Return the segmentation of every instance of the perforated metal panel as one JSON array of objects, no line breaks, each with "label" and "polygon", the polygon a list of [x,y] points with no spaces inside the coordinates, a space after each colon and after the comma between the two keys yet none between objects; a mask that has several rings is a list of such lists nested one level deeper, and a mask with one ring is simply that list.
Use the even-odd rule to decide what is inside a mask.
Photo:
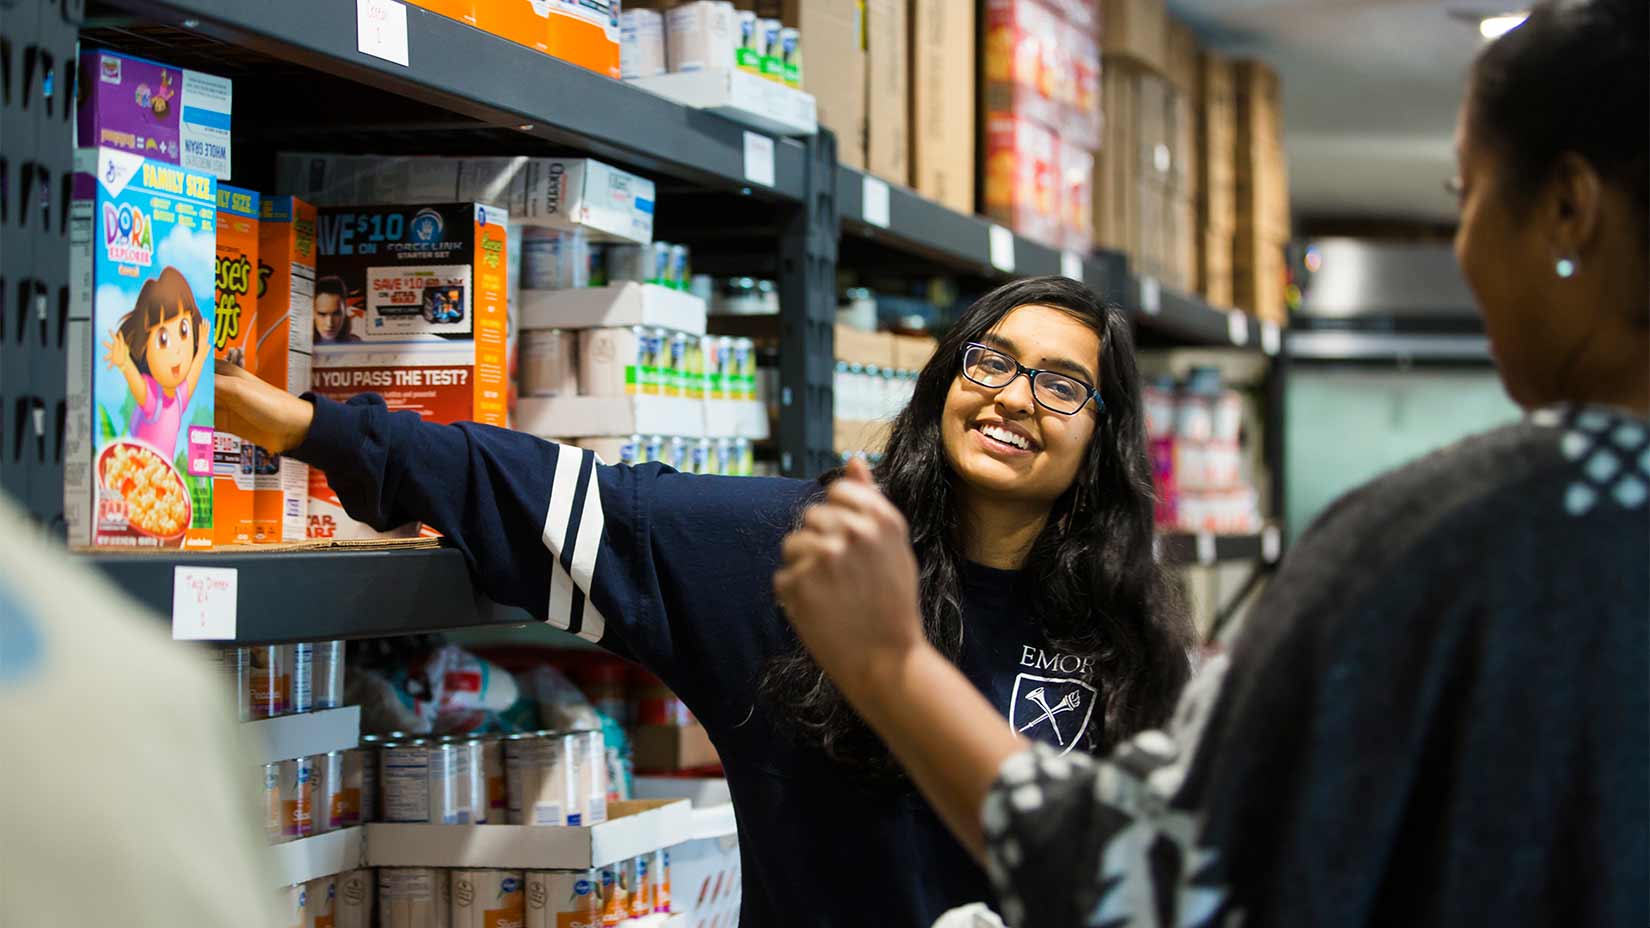
[{"label": "perforated metal panel", "polygon": [[62,453],[65,410],[65,332],[69,304],[68,217],[71,190],[73,97],[77,30],[84,11],[84,0],[0,0],[0,486],[56,534],[63,532]]}]

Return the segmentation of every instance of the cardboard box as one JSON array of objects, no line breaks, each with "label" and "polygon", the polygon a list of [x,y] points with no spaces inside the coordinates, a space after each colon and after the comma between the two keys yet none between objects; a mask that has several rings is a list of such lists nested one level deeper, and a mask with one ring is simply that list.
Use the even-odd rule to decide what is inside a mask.
[{"label": "cardboard box", "polygon": [[554,0],[479,0],[475,4],[475,25],[481,29],[529,48],[548,54],[552,53],[551,43],[550,12]]},{"label": "cardboard box", "polygon": [[[294,197],[263,197],[259,230],[259,275],[264,289],[257,306],[257,375],[266,382],[296,394],[311,389],[315,324],[314,314],[316,275],[317,215],[315,207]],[[308,465],[285,456],[273,456],[254,446],[255,527],[265,533],[254,542],[289,543],[302,541],[307,535],[310,472]],[[329,309],[342,310],[341,297],[325,299]]]},{"label": "cardboard box", "polygon": [[686,770],[720,765],[720,758],[703,726],[695,724],[688,726],[638,726],[630,730],[636,770],[656,772]]},{"label": "cardboard box", "polygon": [[64,456],[65,515],[71,545],[121,549],[210,548],[213,542],[213,383],[212,342],[217,183],[213,176],[115,149],[86,149],[77,153],[70,226],[71,298],[67,327],[67,395]]},{"label": "cardboard box", "polygon": [[1206,52],[1199,58],[1198,85],[1193,105],[1197,116],[1197,155],[1194,163],[1197,176],[1194,193],[1197,198],[1199,223],[1206,230],[1230,234],[1237,224],[1236,179],[1236,108],[1230,63],[1221,56]]},{"label": "cardboard box", "polygon": [[909,336],[895,335],[890,337],[893,343],[893,367],[897,370],[921,371],[931,359],[938,346],[937,340],[924,336]]},{"label": "cardboard box", "polygon": [[1234,235],[1229,231],[1217,230],[1205,230],[1197,237],[1198,247],[1195,287],[1209,304],[1221,307],[1236,306],[1233,290],[1233,262],[1235,247]]},{"label": "cardboard box", "polygon": [[[407,0],[412,6],[420,7],[473,26],[477,25],[476,12],[477,0]],[[494,0],[482,0],[489,6]]]},{"label": "cardboard box", "polygon": [[834,330],[835,355],[836,361],[854,364],[875,365],[879,367],[896,366],[897,357],[894,336],[879,332],[868,332],[842,325],[835,325]]},{"label": "cardboard box", "polygon": [[1195,94],[1199,80],[1200,50],[1196,36],[1190,28],[1174,20],[1168,20],[1165,33],[1165,76],[1178,91],[1184,94]]},{"label": "cardboard box", "polygon": [[739,37],[735,12],[730,5],[712,0],[696,0],[671,8],[665,15],[665,24],[668,69],[673,72],[691,72],[711,69],[730,70],[736,67],[735,53]]},{"label": "cardboard box", "polygon": [[675,846],[690,838],[692,807],[687,800],[632,800],[609,803],[609,821],[587,827],[503,825],[442,825],[374,823],[367,826],[367,863],[375,867],[416,867],[585,870],[632,858],[657,849]]},{"label": "cardboard box", "polygon": [[865,421],[836,419],[833,426],[834,450],[839,454],[857,453],[880,454],[885,446],[891,425],[888,421]]},{"label": "cardboard box", "polygon": [[1060,231],[1059,247],[1085,254],[1092,248],[1094,236],[1093,201],[1093,181],[1095,156],[1085,149],[1062,142],[1059,147],[1059,200],[1058,204]]},{"label": "cardboard box", "polygon": [[[507,214],[497,207],[475,203],[416,206],[338,207],[320,211],[314,392],[342,402],[365,390],[380,393],[391,410],[412,410],[431,422],[473,421],[503,427],[506,415],[506,318]],[[382,533],[350,519],[318,470],[311,478],[309,534],[311,538],[368,538],[411,535],[413,526]],[[336,321],[322,318],[319,302],[338,289],[344,293],[345,315]]]},{"label": "cardboard box", "polygon": [[1095,181],[1093,185],[1095,234],[1096,245],[1131,255],[1138,254],[1135,213],[1140,167],[1137,110],[1137,85],[1144,72],[1139,65],[1120,61],[1107,63],[1102,76],[1102,104],[1106,118],[1103,144],[1096,160]]},{"label": "cardboard box", "polygon": [[664,17],[658,10],[625,10],[621,15],[621,78],[628,81],[658,76],[668,72],[668,64]]},{"label": "cardboard box", "polygon": [[226,180],[230,178],[233,83],[228,79],[104,50],[87,50],[82,54],[78,70],[76,147],[87,149],[102,147],[138,154],[161,163],[179,165]]},{"label": "cardboard box", "polygon": [[641,325],[700,335],[706,332],[707,310],[704,301],[695,295],[658,285],[629,282],[605,287],[574,290],[525,290],[520,293],[519,319],[522,329],[560,328],[565,329],[610,328]]},{"label": "cardboard box", "polygon": [[1268,240],[1254,235],[1246,235],[1240,230],[1237,238],[1234,279],[1234,301],[1237,307],[1264,320],[1281,326],[1287,324],[1286,286],[1287,286],[1284,242]]},{"label": "cardboard box", "polygon": [[589,438],[622,437],[638,434],[697,438],[706,436],[704,401],[658,395],[618,395],[614,396],[561,396],[549,398],[523,398],[518,402],[515,426],[517,430],[549,438],[571,434]]},{"label": "cardboard box", "polygon": [[974,4],[931,0],[911,0],[909,9],[911,44],[911,113],[910,117],[911,167],[910,185],[920,194],[968,216],[975,212],[975,29]]},{"label": "cardboard box", "polygon": [[986,144],[985,215],[1027,237],[1053,247],[1062,247],[1060,201],[1061,195],[1060,142],[1052,132],[1028,119],[994,113],[988,117]]},{"label": "cardboard box", "polygon": [[[220,184],[217,190],[217,232],[215,270],[215,303],[213,337],[214,358],[256,373],[257,355],[255,328],[260,277],[258,256],[260,201],[257,192]],[[219,429],[214,432],[214,545],[253,544],[259,534],[254,515],[254,447],[233,433]]]},{"label": "cardboard box", "polygon": [[1167,58],[1168,22],[1163,0],[1101,0],[1101,15],[1100,30],[1103,54],[1109,60],[1128,59],[1160,73],[1164,70]]},{"label": "cardboard box", "polygon": [[868,67],[864,5],[859,0],[757,0],[756,11],[760,16],[780,19],[787,26],[796,27],[801,33],[804,59],[814,64],[804,69],[802,89],[816,98],[819,123],[835,133],[837,141],[837,160],[842,165],[862,170],[867,167],[867,87]]},{"label": "cardboard box", "polygon": [[903,184],[910,173],[909,148],[910,62],[907,0],[869,0],[866,4],[866,33],[868,60],[867,85],[867,163],[870,173]]},{"label": "cardboard box", "polygon": [[[581,0],[577,4],[558,3],[551,5],[549,18],[550,52],[553,56],[615,80],[621,77],[621,33],[619,0]],[[502,0],[480,0],[481,3],[492,4]]]},{"label": "cardboard box", "polygon": [[741,69],[722,68],[670,74],[633,81],[636,86],[685,105],[718,113],[732,120],[763,132],[788,136],[811,135],[818,131],[817,102],[812,95],[781,83],[776,83]]}]

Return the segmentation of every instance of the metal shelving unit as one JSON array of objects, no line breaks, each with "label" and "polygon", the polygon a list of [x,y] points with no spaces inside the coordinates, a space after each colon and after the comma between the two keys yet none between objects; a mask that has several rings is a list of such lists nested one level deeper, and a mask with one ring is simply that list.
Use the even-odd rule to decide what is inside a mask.
[{"label": "metal shelving unit", "polygon": [[[1267,348],[1260,325],[1133,276],[1121,254],[1059,251],[837,164],[834,136],[773,140],[772,184],[753,182],[746,127],[589,72],[416,7],[406,7],[409,67],[359,51],[354,3],[324,0],[92,0],[0,0],[9,45],[0,169],[13,206],[0,217],[0,484],[53,532],[62,533],[63,326],[68,304],[67,218],[75,39],[222,74],[237,80],[235,182],[253,186],[273,180],[273,151],[327,148],[365,153],[448,154],[478,153],[571,154],[600,158],[653,178],[660,184],[660,228],[705,254],[704,268],[759,267],[776,281],[781,295],[781,416],[777,433],[784,472],[807,477],[831,467],[836,273],[845,249],[987,282],[1048,273],[1075,276],[1134,315],[1143,331],[1176,343]],[[479,596],[461,553],[451,549],[84,556],[136,600],[168,615],[178,566],[228,567],[238,573],[237,642],[248,643],[397,635],[455,628],[526,623],[531,616]],[[1219,560],[1259,557],[1258,540],[1216,540]],[[1169,537],[1161,553],[1169,561],[1197,563],[1198,542]],[[291,596],[303,588],[329,591],[292,611]]]}]

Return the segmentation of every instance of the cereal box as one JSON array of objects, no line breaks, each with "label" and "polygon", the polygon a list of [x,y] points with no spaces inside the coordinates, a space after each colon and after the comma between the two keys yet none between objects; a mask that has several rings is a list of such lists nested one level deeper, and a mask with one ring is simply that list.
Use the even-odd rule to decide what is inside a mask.
[{"label": "cereal box", "polygon": [[77,145],[82,148],[112,148],[209,173],[221,179],[230,178],[233,89],[232,80],[104,50],[88,50],[81,56],[77,88]]},{"label": "cereal box", "polygon": [[[258,377],[293,394],[309,390],[312,367],[316,262],[316,208],[292,196],[263,198],[260,221],[258,314],[256,328]],[[304,463],[254,447],[255,521],[263,533],[255,542],[279,543],[301,541],[307,534],[309,467]]]},{"label": "cereal box", "polygon": [[213,176],[115,149],[78,151],[71,222],[72,297],[68,331],[68,400],[65,445],[65,510],[71,544],[105,548],[208,548],[213,542],[213,288],[216,247],[216,182]]},{"label": "cereal box", "polygon": [[[409,0],[410,4],[468,24],[472,26],[476,25],[476,0]],[[491,0],[481,0],[485,3]]]},{"label": "cereal box", "polygon": [[621,78],[620,59],[621,50],[620,3],[616,0],[584,0],[576,4],[556,4],[551,8],[549,50],[555,57],[615,79]]},{"label": "cereal box", "polygon": [[478,28],[527,47],[548,54],[552,52],[550,41],[550,23],[552,0],[484,0],[476,5],[475,24]]},{"label": "cereal box", "polygon": [[[419,206],[338,207],[320,210],[318,275],[316,286],[314,393],[342,401],[365,391],[381,394],[391,410],[412,410],[428,421],[443,423],[471,420],[502,427],[506,422],[506,343],[507,213],[497,207],[476,203]],[[319,471],[310,480],[309,536],[313,538],[374,539],[382,534],[349,518]],[[416,525],[386,533],[392,537],[416,534]]]},{"label": "cereal box", "polygon": [[[217,230],[213,346],[214,358],[256,372],[256,348],[254,330],[258,293],[259,193],[223,184],[217,188]],[[214,435],[214,539],[216,545],[252,544],[260,532],[254,521],[254,479],[255,449],[235,434],[218,429]]]}]

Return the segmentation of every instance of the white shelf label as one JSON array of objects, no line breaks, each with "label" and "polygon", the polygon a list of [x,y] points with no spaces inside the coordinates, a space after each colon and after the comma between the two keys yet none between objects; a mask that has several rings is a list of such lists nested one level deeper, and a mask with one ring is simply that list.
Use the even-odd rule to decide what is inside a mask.
[{"label": "white shelf label", "polygon": [[1247,344],[1249,339],[1248,321],[1246,315],[1239,311],[1228,311],[1228,329],[1229,339],[1232,345],[1241,347]]},{"label": "white shelf label", "polygon": [[747,181],[772,188],[775,184],[775,143],[772,137],[751,131],[744,131],[744,174]]},{"label": "white shelf label", "polygon": [[1085,281],[1082,255],[1074,251],[1067,250],[1062,252],[1061,261],[1061,275],[1080,282]]},{"label": "white shelf label", "polygon": [[1268,564],[1277,563],[1281,555],[1281,534],[1277,526],[1269,525],[1264,528],[1261,536],[1262,556],[1264,562]]},{"label": "white shelf label", "polygon": [[1012,231],[993,223],[989,228],[989,256],[991,264],[996,268],[1006,273],[1013,273],[1016,268],[1015,240]]},{"label": "white shelf label", "polygon": [[1149,315],[1158,315],[1161,311],[1161,284],[1153,277],[1142,277],[1139,282],[1140,294],[1140,303],[1142,311]]},{"label": "white shelf label", "polygon": [[1199,532],[1196,537],[1196,555],[1199,565],[1213,565],[1216,561],[1217,548],[1214,536],[1210,532]]},{"label": "white shelf label", "polygon": [[1281,347],[1281,330],[1275,323],[1262,321],[1261,326],[1261,339],[1264,352],[1268,355],[1276,356],[1279,352]]},{"label": "white shelf label", "polygon": [[357,0],[358,50],[362,53],[390,61],[405,67],[410,65],[406,6],[395,0]]},{"label": "white shelf label", "polygon": [[174,588],[172,612],[173,639],[181,640],[233,640],[236,636],[238,574],[236,569],[184,566],[176,566],[174,572]]},{"label": "white shelf label", "polygon": [[867,175],[863,178],[862,193],[862,218],[867,224],[887,229],[891,222],[890,189],[887,183],[878,178]]}]

